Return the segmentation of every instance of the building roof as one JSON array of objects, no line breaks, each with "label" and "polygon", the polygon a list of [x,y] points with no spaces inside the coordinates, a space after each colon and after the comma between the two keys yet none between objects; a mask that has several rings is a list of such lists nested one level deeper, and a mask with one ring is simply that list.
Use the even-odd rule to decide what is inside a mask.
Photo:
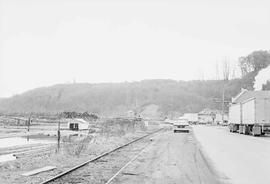
[{"label": "building roof", "polygon": [[75,119],[70,119],[69,122],[72,122],[75,123],[73,122],[85,124],[89,124],[90,123],[84,120],[85,119],[73,118]]},{"label": "building roof", "polygon": [[200,114],[198,115],[211,115],[216,114],[221,112],[219,110],[215,110],[207,108],[205,109],[204,109],[198,113]]},{"label": "building roof", "polygon": [[270,98],[270,91],[249,91],[244,89],[234,98],[232,98],[232,103],[240,103],[251,98]]}]

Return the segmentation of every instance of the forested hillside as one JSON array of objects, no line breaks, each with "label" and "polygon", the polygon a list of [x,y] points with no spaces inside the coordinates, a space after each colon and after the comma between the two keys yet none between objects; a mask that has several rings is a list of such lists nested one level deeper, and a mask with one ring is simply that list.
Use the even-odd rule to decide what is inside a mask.
[{"label": "forested hillside", "polygon": [[[203,108],[210,107],[212,108],[221,106],[213,101],[214,98],[221,98],[222,92],[223,81],[192,81],[188,82],[169,80],[146,80],[139,82],[125,83],[91,84],[61,84],[49,87],[35,89],[2,101],[0,109],[3,112],[47,112],[54,113],[62,111],[87,111],[105,115],[118,115],[126,113],[129,109],[139,113],[147,106],[153,104],[158,105],[160,113],[166,115],[164,114],[191,112],[195,112],[199,111]],[[241,81],[237,79],[229,81],[225,83],[226,92],[226,98],[228,99],[232,96],[236,95],[240,90],[241,86]]]},{"label": "forested hillside", "polygon": [[138,82],[112,83],[92,84],[85,83],[65,84],[60,84],[49,87],[38,88],[0,101],[0,112],[9,113],[19,112],[20,113],[29,113],[33,112],[44,113],[55,113],[65,111],[74,111],[81,112],[88,111],[102,115],[111,116],[123,115],[131,110],[137,113],[141,113],[149,106],[156,105],[161,116],[179,114],[187,112],[197,112],[205,108],[221,108],[221,104],[215,102],[215,98],[222,99],[222,90],[224,84],[225,94],[225,99],[229,100],[238,93],[240,92],[241,88],[253,89],[254,78],[260,70],[267,67],[270,62],[270,54],[266,51],[256,51],[245,57],[240,57],[239,62],[242,73],[242,79],[224,80],[186,81],[164,80],[145,80]]}]

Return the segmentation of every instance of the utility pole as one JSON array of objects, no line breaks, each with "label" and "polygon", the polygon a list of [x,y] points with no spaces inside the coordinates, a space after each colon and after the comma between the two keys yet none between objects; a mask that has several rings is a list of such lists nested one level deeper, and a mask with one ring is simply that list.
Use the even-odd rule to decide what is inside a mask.
[{"label": "utility pole", "polygon": [[223,86],[222,99],[222,123],[224,123],[224,108],[225,94],[225,83],[224,85],[225,81],[223,79]]},{"label": "utility pole", "polygon": [[222,86],[223,84],[222,95],[222,123],[224,123],[224,107],[225,91],[225,82],[229,82],[228,81],[230,78],[231,70],[230,63],[225,57],[225,60],[223,62],[223,82]]},{"label": "utility pole", "polygon": [[59,152],[60,148],[60,140],[61,136],[60,131],[60,117],[59,115],[58,124],[57,137],[57,152]]},{"label": "utility pole", "polygon": [[27,141],[29,141],[30,131],[30,127],[31,117],[31,113],[30,115],[27,122]]},{"label": "utility pole", "polygon": [[136,89],[135,90],[135,114],[134,112],[135,117],[137,117],[138,111],[138,105],[137,92],[138,88]]},{"label": "utility pole", "polygon": [[222,98],[223,99],[218,98],[214,98],[213,101],[216,103],[221,103],[222,107],[222,122],[224,122],[224,117],[225,111],[224,113],[225,109],[225,104],[229,104],[230,102],[231,101],[226,101],[225,98],[225,90],[223,87]]}]

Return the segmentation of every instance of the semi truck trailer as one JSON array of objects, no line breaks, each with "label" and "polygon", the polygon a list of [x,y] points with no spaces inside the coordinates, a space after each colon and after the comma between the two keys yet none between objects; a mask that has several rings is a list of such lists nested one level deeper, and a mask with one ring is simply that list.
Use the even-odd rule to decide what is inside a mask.
[{"label": "semi truck trailer", "polygon": [[242,106],[241,103],[237,103],[239,104],[231,104],[229,108],[229,128],[230,132],[237,132],[238,128],[239,130],[239,126],[242,122],[242,118],[241,120],[242,116],[242,109],[241,111]]},{"label": "semi truck trailer", "polygon": [[241,134],[251,134],[255,136],[258,136],[263,135],[266,133],[270,133],[270,93],[265,91],[259,92],[261,91],[256,91],[251,95],[245,95],[250,98],[242,98],[242,100],[230,105],[229,110],[229,128],[230,132],[237,132]]}]

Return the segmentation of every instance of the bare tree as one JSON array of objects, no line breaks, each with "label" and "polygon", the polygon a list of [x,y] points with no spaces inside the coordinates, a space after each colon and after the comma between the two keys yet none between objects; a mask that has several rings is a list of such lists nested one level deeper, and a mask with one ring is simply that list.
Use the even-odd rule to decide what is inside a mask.
[{"label": "bare tree", "polygon": [[222,70],[223,78],[224,81],[228,81],[230,78],[231,72],[231,68],[230,63],[226,58],[223,62]]},{"label": "bare tree", "polygon": [[202,68],[197,68],[198,81],[199,80],[205,81],[204,80],[204,72]]},{"label": "bare tree", "polygon": [[225,83],[227,83],[230,78],[232,73],[231,73],[232,71],[230,63],[226,57],[223,61],[222,67],[223,81],[222,96],[222,122],[224,122],[224,117],[225,105],[224,101],[225,103],[225,91],[226,91],[225,87]]},{"label": "bare tree", "polygon": [[235,65],[231,67],[231,72],[230,77],[231,79],[235,79],[236,77],[236,69]]},{"label": "bare tree", "polygon": [[214,79],[219,80],[220,78],[220,70],[218,61],[216,61],[215,70],[216,74],[216,78]]}]

